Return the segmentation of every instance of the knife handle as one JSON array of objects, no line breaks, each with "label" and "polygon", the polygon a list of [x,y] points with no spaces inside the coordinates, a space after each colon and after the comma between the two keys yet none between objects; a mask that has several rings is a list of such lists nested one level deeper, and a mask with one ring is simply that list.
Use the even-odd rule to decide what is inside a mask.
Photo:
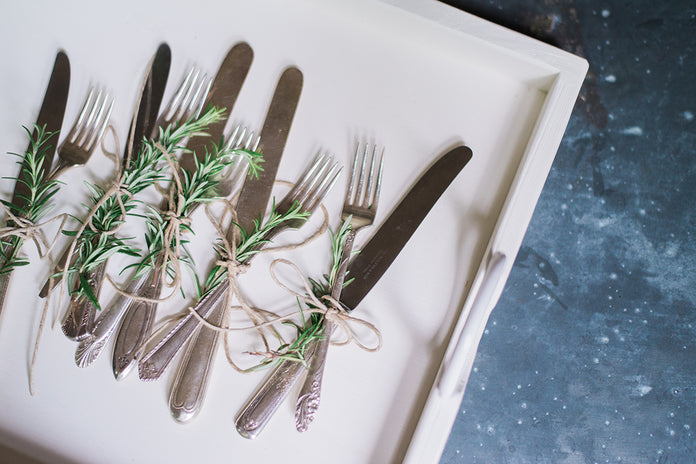
[{"label": "knife handle", "polygon": [[[256,438],[261,432],[300,377],[306,370],[305,366],[297,361],[281,360],[264,382],[250,399],[235,419],[236,429],[241,436],[250,439]],[[308,356],[313,355],[311,351]]]},{"label": "knife handle", "polygon": [[[136,299],[128,299],[126,305],[114,347],[112,361],[113,372],[116,379],[120,380],[126,377],[135,365],[142,346],[147,340],[150,335],[157,309],[159,303],[148,301],[140,301]],[[159,298],[161,291],[161,274],[156,268],[147,273],[145,282],[135,294],[147,299]]]},{"label": "knife handle", "polygon": [[[87,367],[98,357],[106,343],[117,328],[118,324],[128,308],[128,297],[123,295],[118,295],[115,300],[96,320],[92,331],[89,336],[80,342],[75,354],[75,360],[78,367]],[[135,293],[144,281],[145,276],[140,277],[132,280],[126,290],[126,293]]]},{"label": "knife handle", "polygon": [[[151,347],[146,347],[144,354],[138,364],[138,372],[141,380],[155,380],[159,378],[177,353],[202,325],[192,313],[188,313],[159,341]],[[222,304],[229,283],[225,280],[196,304],[195,310],[201,317],[206,318],[218,304]]]},{"label": "knife handle", "polygon": [[[193,419],[199,412],[203,402],[207,388],[209,377],[212,370],[214,358],[219,340],[220,333],[203,325],[188,346],[174,382],[169,400],[170,412],[175,420],[180,423],[184,423]],[[221,325],[224,313],[225,306],[219,303],[213,312],[209,315],[208,320],[211,324]]]},{"label": "knife handle", "polygon": [[[67,312],[63,320],[62,327],[63,333],[72,340],[80,341],[88,337],[92,330],[97,308],[90,299],[83,295],[73,295],[70,300],[70,304]],[[94,289],[94,295],[98,298],[103,280],[106,263],[106,261],[97,266],[88,273],[87,280],[88,284]]]}]

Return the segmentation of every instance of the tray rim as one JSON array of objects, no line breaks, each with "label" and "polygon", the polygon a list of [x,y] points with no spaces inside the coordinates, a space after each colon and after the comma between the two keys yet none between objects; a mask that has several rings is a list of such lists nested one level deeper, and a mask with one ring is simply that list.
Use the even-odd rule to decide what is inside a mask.
[{"label": "tray rim", "polygon": [[[549,80],[541,79],[531,82],[547,92],[543,107],[524,152],[473,282],[458,316],[437,373],[408,445],[403,462],[416,464],[439,462],[461,404],[480,340],[491,312],[494,308],[504,288],[558,149],[589,67],[585,59],[525,35],[511,30],[435,0],[426,2],[415,0],[379,0],[385,3],[412,13],[464,34],[483,40],[489,44],[512,53],[549,73]],[[486,283],[489,272],[495,282]],[[452,378],[456,379],[456,387],[450,388]],[[444,385],[445,378],[451,379],[449,385]]]},{"label": "tray rim", "polygon": [[[502,291],[536,204],[569,118],[575,100],[587,70],[587,61],[548,45],[434,0],[377,0],[382,3],[407,11],[507,51],[525,60],[548,76],[535,84],[547,91],[547,97],[508,193],[466,301],[457,318],[435,381],[425,407],[421,413],[418,427],[412,437],[405,462],[437,462],[440,456],[464,393],[464,388],[471,366],[461,371],[460,388],[452,398],[437,399],[438,389],[437,380],[445,370],[452,367],[449,363],[464,329],[480,328],[481,334],[486,321],[475,321],[470,319],[471,302],[479,289],[493,251],[503,251],[509,257],[503,275],[487,308],[486,319]],[[480,337],[479,333],[471,358],[472,363]],[[509,224],[516,224],[517,232],[510,233]],[[437,418],[435,426],[427,425],[431,417]],[[421,432],[430,427],[429,435]],[[366,0],[365,4],[376,0]]]}]

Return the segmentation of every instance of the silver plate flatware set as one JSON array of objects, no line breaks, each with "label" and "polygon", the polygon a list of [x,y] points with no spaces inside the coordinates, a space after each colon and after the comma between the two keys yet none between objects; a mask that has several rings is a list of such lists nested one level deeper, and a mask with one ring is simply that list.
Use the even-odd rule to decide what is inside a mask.
[{"label": "silver plate flatware set", "polygon": [[[79,367],[88,367],[110,346],[113,375],[120,380],[135,371],[141,380],[156,381],[175,360],[179,360],[169,395],[169,410],[176,422],[187,423],[200,413],[208,389],[214,388],[211,374],[235,291],[224,267],[180,316],[160,323],[159,304],[180,276],[178,265],[187,259],[172,255],[182,240],[194,240],[191,213],[203,203],[225,199],[234,209],[216,249],[222,263],[237,259],[246,266],[284,230],[300,229],[340,179],[341,165],[328,153],[313,158],[282,200],[272,200],[273,190],[303,91],[304,75],[296,66],[289,66],[280,74],[265,115],[265,122],[258,133],[229,120],[255,57],[248,43],[238,43],[228,50],[214,78],[192,65],[168,103],[162,105],[171,64],[171,50],[162,43],[148,65],[116,169],[121,185],[92,188],[93,203],[89,218],[78,218],[80,230],[65,234],[73,239],[46,277],[40,298],[67,292],[67,308],[62,308],[61,331],[76,344],[75,361]],[[337,256],[336,272],[322,299],[329,309],[349,317],[390,266],[436,202],[473,156],[468,146],[455,146],[434,161],[394,207],[379,201],[389,162],[382,146],[358,142],[353,158],[342,209],[334,215],[348,230]],[[67,55],[59,51],[32,134],[47,133],[41,161],[42,180],[53,190],[66,169],[87,164],[100,143],[110,122],[115,100],[102,86],[93,86],[67,135],[61,135],[70,81],[70,67]],[[281,356],[269,363],[266,377],[237,413],[234,426],[242,437],[256,438],[291,391],[297,391],[295,420],[297,431],[306,432],[317,414],[329,346],[339,326],[327,313],[316,316],[318,331],[304,346],[300,357]],[[23,160],[11,201],[5,201],[7,233],[0,238],[0,312],[3,306],[14,268],[27,263],[20,253],[26,233],[37,223],[35,179],[26,179],[31,167]],[[142,260],[123,272],[132,276],[109,304],[99,304],[108,271],[110,252],[93,259],[107,245],[114,251]],[[118,230],[134,211],[163,223],[161,234],[146,235],[150,252],[134,253]],[[180,130],[213,114],[203,136],[195,131],[162,155],[151,167],[141,165],[152,150],[159,149]],[[128,177],[135,171],[163,186],[161,204],[132,205],[140,178]],[[241,251],[255,231],[260,235],[242,260],[229,250]],[[356,235],[373,233],[356,254]],[[105,233],[83,236],[79,232],[101,227]],[[277,217],[290,218],[262,230],[262,226]],[[271,326],[266,314],[251,322]],[[111,215],[99,216],[99,210],[111,204]],[[254,167],[253,156],[262,157],[262,162]],[[165,245],[152,248],[158,239]],[[218,165],[210,160],[219,155]]]}]

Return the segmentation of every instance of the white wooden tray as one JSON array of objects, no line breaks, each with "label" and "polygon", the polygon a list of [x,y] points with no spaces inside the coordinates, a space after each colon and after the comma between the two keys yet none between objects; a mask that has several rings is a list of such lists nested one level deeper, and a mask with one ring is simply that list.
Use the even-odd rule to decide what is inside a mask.
[{"label": "white wooden tray", "polygon": [[[166,402],[173,373],[155,383],[141,383],[134,375],[119,383],[112,378],[108,351],[90,368],[78,369],[73,360],[75,346],[56,329],[45,332],[36,369],[36,396],[28,395],[27,369],[42,302],[35,296],[48,270],[29,246],[25,248],[33,263],[15,273],[0,324],[0,443],[37,459],[52,462],[148,463],[153,462],[340,463],[437,462],[456,414],[486,319],[502,290],[556,152],[587,69],[585,60],[431,0],[296,0],[170,2],[130,0],[110,3],[54,2],[14,2],[0,18],[0,39],[4,45],[0,115],[2,151],[21,152],[27,144],[21,127],[35,120],[56,51],[63,48],[71,59],[72,79],[64,132],[75,117],[90,84],[103,82],[118,98],[111,121],[124,139],[144,68],[160,42],[166,41],[174,52],[166,101],[189,65],[196,64],[214,73],[227,50],[238,41],[247,41],[255,51],[254,62],[231,119],[260,129],[277,78],[287,65],[297,65],[304,73],[304,89],[278,177],[292,181],[318,150],[329,150],[348,165],[357,139],[385,144],[387,156],[378,225],[433,159],[458,142],[472,147],[474,158],[439,201],[393,265],[354,314],[378,325],[385,339],[382,351],[371,355],[354,346],[330,348],[322,404],[312,428],[302,435],[294,430],[294,399],[283,406],[257,441],[241,438],[234,429],[234,416],[266,373],[240,375],[229,367],[220,352],[204,408],[195,421],[183,427],[170,419]],[[98,152],[85,168],[68,173],[56,210],[78,213],[87,191],[80,182],[109,179],[111,163]],[[294,303],[268,280],[268,258],[260,259],[242,283],[253,303],[290,311]],[[288,255],[310,275],[319,277],[328,267],[329,241],[325,237],[301,252]],[[201,276],[212,259],[209,246],[212,233],[203,226],[194,243]],[[341,182],[326,202],[335,228],[345,185]],[[0,157],[2,176],[14,176],[17,168],[12,156]],[[14,183],[2,180],[0,194],[10,197]],[[125,261],[113,260],[109,271],[116,273]],[[358,246],[370,238],[368,230],[358,236]],[[164,310],[181,309],[184,300]],[[193,224],[206,224],[200,215]]]}]

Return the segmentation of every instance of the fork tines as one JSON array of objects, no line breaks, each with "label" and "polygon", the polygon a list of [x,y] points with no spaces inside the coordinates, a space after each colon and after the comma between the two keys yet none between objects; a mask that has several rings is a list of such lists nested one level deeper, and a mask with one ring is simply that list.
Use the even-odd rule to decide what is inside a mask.
[{"label": "fork tines", "polygon": [[66,139],[70,143],[82,146],[87,152],[91,152],[102,135],[108,123],[113,106],[115,100],[107,93],[101,89],[98,90],[92,87],[89,92],[82,109],[76,121]]},{"label": "fork tines", "polygon": [[[234,165],[229,168],[221,175],[221,179],[218,185],[218,194],[221,196],[227,196],[236,189],[244,178],[248,169],[248,164],[242,156],[239,156]],[[225,150],[234,149],[243,149],[252,151],[256,151],[260,143],[260,136],[256,136],[254,131],[248,131],[247,127],[240,125],[236,126],[231,135],[227,139],[225,146]]]},{"label": "fork tines", "polygon": [[302,206],[302,210],[310,212],[315,209],[335,183],[341,170],[337,162],[334,161],[332,156],[325,154],[320,154],[303,174],[301,178],[288,194],[285,198],[298,203]]},{"label": "fork tines", "polygon": [[198,116],[203,107],[212,83],[212,79],[206,74],[201,75],[202,71],[194,66],[188,72],[166,108],[162,113],[160,124],[156,125],[159,127],[165,127],[170,124],[177,121],[184,121]]},{"label": "fork tines", "polygon": [[[355,155],[345,201],[346,205],[350,205],[370,209],[376,208],[381,187],[384,158],[384,147],[382,148],[379,161],[377,164],[377,146],[373,144],[370,156],[370,148],[369,144],[365,144],[364,151],[361,156],[360,144],[358,142]],[[370,157],[369,172],[367,168],[368,156]],[[375,177],[375,169],[379,170]]]},{"label": "fork tines", "polygon": [[242,124],[236,126],[232,134],[228,137],[228,141],[224,148],[227,149],[233,148],[236,149],[243,149],[253,151],[257,151],[260,141],[260,136],[255,136],[255,132],[250,131],[248,136],[246,135],[248,130],[246,126],[242,127]]}]

